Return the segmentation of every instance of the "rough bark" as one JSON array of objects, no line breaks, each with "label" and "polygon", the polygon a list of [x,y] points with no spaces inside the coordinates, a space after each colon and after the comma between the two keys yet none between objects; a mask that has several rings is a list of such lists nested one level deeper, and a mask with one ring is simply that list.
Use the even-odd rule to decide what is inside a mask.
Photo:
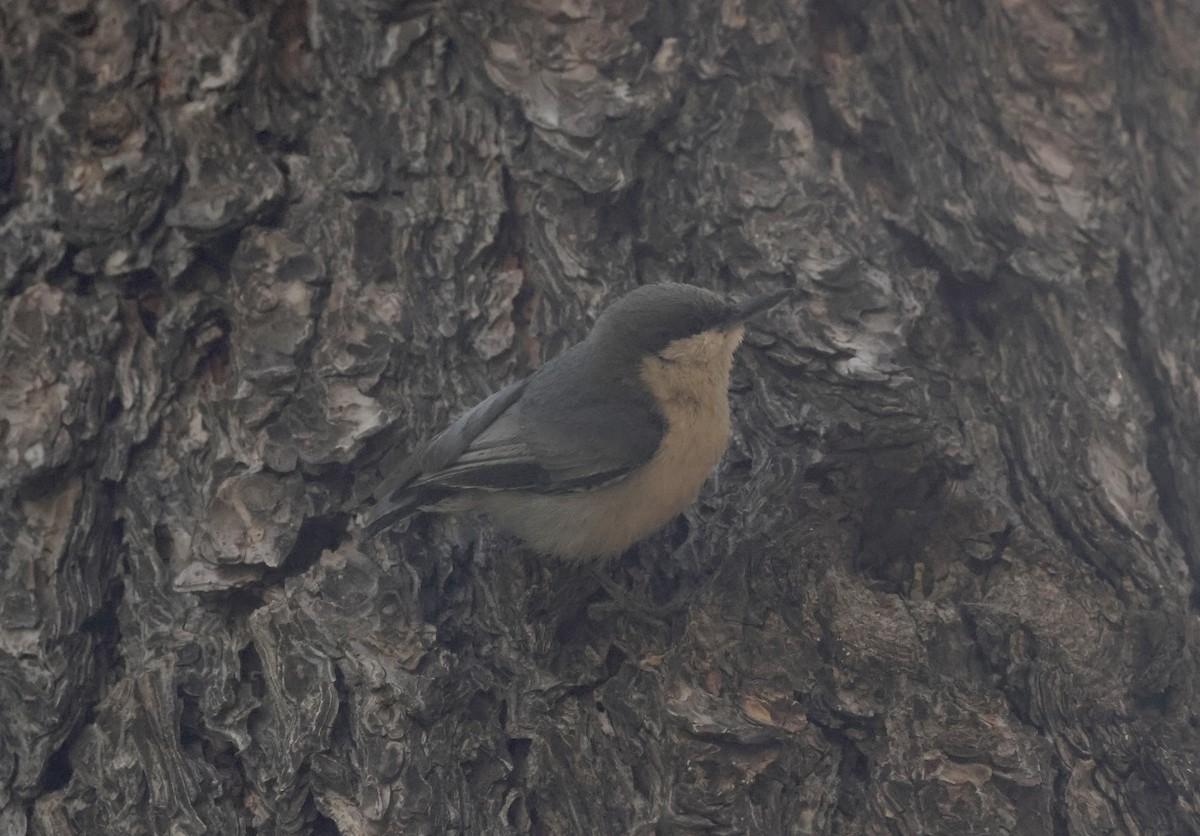
[{"label": "rough bark", "polygon": [[[1200,566],[1200,98],[1200,9],[1195,2],[896,1],[508,2],[5,0],[0,26],[0,833],[1200,833],[1200,645],[1194,577]],[[670,278],[743,293],[796,284],[804,296],[753,328],[734,373],[735,441],[698,505],[603,571],[631,600],[615,600],[586,569],[532,556],[481,520],[421,520],[373,544],[354,539],[347,489],[362,460],[414,440],[580,337],[605,303],[637,283]]]}]

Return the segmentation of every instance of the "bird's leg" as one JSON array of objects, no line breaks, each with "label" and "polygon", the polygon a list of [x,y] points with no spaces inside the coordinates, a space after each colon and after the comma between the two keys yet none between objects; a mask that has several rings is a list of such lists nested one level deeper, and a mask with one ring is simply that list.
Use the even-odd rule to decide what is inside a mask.
[{"label": "bird's leg", "polygon": [[634,595],[606,575],[600,568],[593,564],[588,567],[593,577],[608,594],[612,598],[610,602],[597,602],[589,607],[589,614],[600,615],[606,612],[626,612],[656,622],[683,609],[690,604],[690,597],[686,592],[676,595],[673,599],[662,605],[653,604],[643,596]]}]

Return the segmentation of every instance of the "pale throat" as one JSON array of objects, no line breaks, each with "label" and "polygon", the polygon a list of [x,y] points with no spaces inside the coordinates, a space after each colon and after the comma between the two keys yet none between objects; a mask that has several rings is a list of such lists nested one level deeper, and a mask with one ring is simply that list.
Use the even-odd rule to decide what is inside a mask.
[{"label": "pale throat", "polygon": [[689,402],[693,408],[726,410],[728,385],[733,356],[744,336],[744,327],[740,324],[726,330],[713,330],[673,341],[657,353],[646,358],[642,363],[641,378],[664,406],[677,401]]}]

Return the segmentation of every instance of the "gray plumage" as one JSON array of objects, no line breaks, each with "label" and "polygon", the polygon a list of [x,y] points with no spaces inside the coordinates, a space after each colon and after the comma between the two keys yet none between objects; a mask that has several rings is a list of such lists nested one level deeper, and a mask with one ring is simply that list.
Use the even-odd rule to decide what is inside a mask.
[{"label": "gray plumage", "polygon": [[[588,338],[542,366],[529,377],[490,396],[420,447],[372,491],[377,501],[361,518],[369,537],[419,510],[451,511],[470,507],[486,511],[539,550],[577,557],[612,554],[676,514],[697,492],[728,439],[728,366],[741,335],[741,322],[749,315],[780,300],[782,293],[740,305],[708,290],[678,283],[641,286],[613,304],[601,315]],[[692,409],[681,412],[678,404],[694,400],[714,417],[711,432],[722,436],[704,445],[703,461],[672,465],[696,472],[683,475],[689,497],[673,497],[667,507],[646,515],[640,499],[623,496],[623,484],[662,455],[669,432],[692,426]],[[655,381],[681,379],[715,364],[712,375],[701,374],[679,400]],[[690,348],[702,334],[724,335],[720,340],[698,353]],[[679,493],[675,486],[650,487],[654,494]],[[628,524],[603,518],[608,512],[622,517]],[[609,528],[604,532],[583,531],[588,526]],[[605,512],[596,503],[613,505]]]}]

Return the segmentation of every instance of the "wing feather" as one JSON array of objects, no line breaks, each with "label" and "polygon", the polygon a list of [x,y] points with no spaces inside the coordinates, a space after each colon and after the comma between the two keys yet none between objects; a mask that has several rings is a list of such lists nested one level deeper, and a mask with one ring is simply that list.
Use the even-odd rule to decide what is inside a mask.
[{"label": "wing feather", "polygon": [[607,378],[586,367],[588,356],[575,347],[541,368],[527,379],[502,390],[477,405],[428,442],[418,447],[375,493],[378,501],[363,517],[370,535],[378,532],[392,522],[448,496],[471,490],[526,490],[543,493],[557,493],[594,487],[622,477],[652,458],[666,428],[649,395],[638,387]]}]

